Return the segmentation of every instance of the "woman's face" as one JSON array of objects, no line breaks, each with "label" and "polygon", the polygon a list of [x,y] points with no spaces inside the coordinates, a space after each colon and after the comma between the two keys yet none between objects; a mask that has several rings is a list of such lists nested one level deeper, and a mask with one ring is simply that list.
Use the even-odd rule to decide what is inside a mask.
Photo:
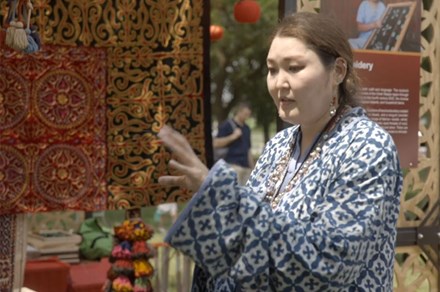
[{"label": "woman's face", "polygon": [[288,37],[275,37],[271,45],[267,58],[268,73],[267,78],[268,89],[274,101],[281,119],[292,124],[300,124],[302,128],[310,127],[315,128],[322,127],[330,118],[329,112],[332,101],[336,95],[337,83],[335,79],[336,75],[333,68],[329,69],[325,68],[317,54],[306,46],[303,42],[296,38]]}]

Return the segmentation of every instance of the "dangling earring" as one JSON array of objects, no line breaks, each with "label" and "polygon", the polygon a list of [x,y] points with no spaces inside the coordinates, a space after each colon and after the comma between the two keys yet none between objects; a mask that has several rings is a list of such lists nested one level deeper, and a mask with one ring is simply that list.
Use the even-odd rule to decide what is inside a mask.
[{"label": "dangling earring", "polygon": [[333,97],[333,99],[330,105],[330,109],[329,113],[332,118],[336,113],[337,110],[335,104],[336,97]]}]

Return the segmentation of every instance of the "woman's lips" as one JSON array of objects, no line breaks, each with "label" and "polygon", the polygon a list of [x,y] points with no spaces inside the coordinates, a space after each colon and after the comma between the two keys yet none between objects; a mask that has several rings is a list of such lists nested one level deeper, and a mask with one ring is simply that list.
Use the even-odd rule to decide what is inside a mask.
[{"label": "woman's lips", "polygon": [[280,98],[280,102],[283,103],[291,103],[296,101],[294,99],[284,98]]}]

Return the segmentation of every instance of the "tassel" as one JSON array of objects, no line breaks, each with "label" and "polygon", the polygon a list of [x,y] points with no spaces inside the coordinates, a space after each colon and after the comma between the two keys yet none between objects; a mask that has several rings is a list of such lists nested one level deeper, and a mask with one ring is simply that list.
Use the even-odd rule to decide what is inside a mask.
[{"label": "tassel", "polygon": [[[5,42],[7,45],[14,49],[22,51],[29,45],[26,32],[24,28],[24,24],[22,20],[22,15],[20,12],[22,9],[23,4],[23,0],[19,0],[15,2],[13,13],[13,19],[9,22],[10,27],[7,30],[7,34]],[[17,11],[19,12],[17,22],[14,18]]]},{"label": "tassel", "polygon": [[[13,44],[12,48],[16,49],[21,51],[25,49],[29,44],[27,37],[23,20],[23,5],[25,0],[19,0],[18,2],[17,11],[18,17],[18,21],[14,22],[15,26],[15,30],[13,40]],[[12,27],[12,22],[11,25]]]},{"label": "tassel", "polygon": [[39,50],[39,46],[32,36],[32,33],[30,29],[30,20],[33,8],[33,6],[30,0],[29,0],[27,4],[28,11],[27,12],[27,26],[25,30],[27,37],[28,45],[24,50],[25,53],[33,53]]},{"label": "tassel", "polygon": [[37,27],[36,25],[32,25],[31,28],[31,36],[34,40],[38,46],[39,50],[40,49],[42,44],[41,43],[40,37],[37,31]]},{"label": "tassel", "polygon": [[[7,25],[5,25],[6,29],[5,44],[10,47],[14,46],[13,45],[15,31],[15,21],[17,5],[17,1],[8,0],[9,9],[7,21]],[[14,25],[11,25],[12,22]]]},{"label": "tassel", "polygon": [[[5,42],[6,45],[10,47],[14,46],[13,45],[15,30],[15,26],[9,25],[9,26],[6,31]],[[13,22],[15,22],[16,21],[11,21],[10,24]]]},{"label": "tassel", "polygon": [[26,32],[24,28],[23,22],[19,21],[15,22],[15,21],[10,23],[11,27],[15,27],[15,30],[13,30],[13,36],[12,41],[11,48],[18,50],[24,50],[29,44]]}]

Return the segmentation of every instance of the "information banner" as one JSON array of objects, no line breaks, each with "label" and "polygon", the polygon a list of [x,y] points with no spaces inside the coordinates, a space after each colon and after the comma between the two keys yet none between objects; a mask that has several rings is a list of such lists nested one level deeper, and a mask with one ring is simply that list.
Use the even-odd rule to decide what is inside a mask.
[{"label": "information banner", "polygon": [[402,168],[417,167],[419,151],[418,133],[419,123],[420,67],[420,47],[421,5],[420,0],[405,1],[397,0],[328,0],[321,2],[321,13],[326,14],[334,18],[345,31],[354,52],[355,61],[354,66],[360,77],[362,86],[359,97],[369,116],[391,134],[397,146]]},{"label": "information banner", "polygon": [[419,54],[395,54],[383,52],[379,54],[374,52],[363,51],[359,51],[355,53],[355,66],[362,81],[362,87],[360,95],[361,101],[371,118],[377,122],[391,134],[397,146],[402,167],[413,167],[417,165],[418,157],[419,99],[419,75],[412,72],[419,72],[420,62],[420,58]]}]

